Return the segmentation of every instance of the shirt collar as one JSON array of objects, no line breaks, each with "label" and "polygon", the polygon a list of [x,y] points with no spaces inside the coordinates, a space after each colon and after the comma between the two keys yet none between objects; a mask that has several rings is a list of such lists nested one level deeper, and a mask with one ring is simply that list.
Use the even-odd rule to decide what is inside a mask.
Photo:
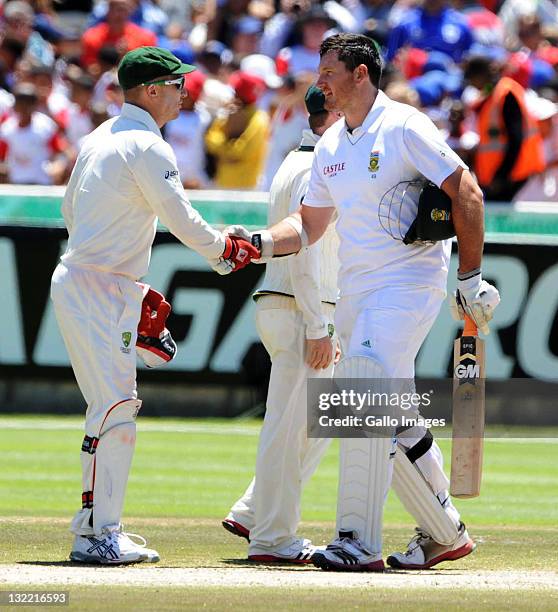
[{"label": "shirt collar", "polygon": [[345,121],[345,128],[347,135],[352,142],[358,139],[371,128],[372,125],[381,117],[383,112],[391,101],[389,97],[380,90],[378,90],[376,98],[370,110],[366,116],[362,124],[356,128],[350,134]]},{"label": "shirt collar", "polygon": [[318,142],[320,140],[320,136],[314,133],[309,129],[304,129],[302,132],[302,138],[300,146],[310,146],[314,147]]},{"label": "shirt collar", "polygon": [[120,116],[137,121],[143,124],[151,131],[160,137],[162,137],[160,130],[150,113],[136,105],[128,103],[124,103],[122,107]]}]

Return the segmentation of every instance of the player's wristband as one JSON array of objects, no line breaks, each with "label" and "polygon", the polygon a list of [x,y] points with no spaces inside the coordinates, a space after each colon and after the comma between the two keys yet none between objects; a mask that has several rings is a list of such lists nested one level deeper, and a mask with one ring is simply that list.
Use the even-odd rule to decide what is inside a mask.
[{"label": "player's wristband", "polygon": [[268,230],[264,229],[252,233],[251,240],[252,245],[257,248],[260,253],[260,259],[252,259],[253,263],[267,263],[273,256],[273,238],[271,234]]},{"label": "player's wristband", "polygon": [[478,275],[481,275],[481,269],[480,267],[470,271],[461,273],[459,271],[457,274],[457,279],[460,281],[465,281],[470,279]]}]

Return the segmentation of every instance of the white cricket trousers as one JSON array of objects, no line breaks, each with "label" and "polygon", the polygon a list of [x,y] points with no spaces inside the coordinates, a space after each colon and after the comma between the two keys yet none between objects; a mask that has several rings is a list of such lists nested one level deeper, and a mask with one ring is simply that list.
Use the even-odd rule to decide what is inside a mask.
[{"label": "white cricket trousers", "polygon": [[[142,403],[137,399],[136,380],[136,350],[137,326],[140,318],[143,295],[142,288],[134,281],[125,277],[84,267],[67,266],[60,262],[54,273],[51,285],[51,294],[59,327],[68,352],[76,379],[87,405],[85,420],[85,438],[81,453],[83,478],[82,511],[88,510],[82,518],[80,528],[75,528],[76,533],[86,534],[88,530],[85,519],[87,514],[91,514],[95,476],[95,448],[107,427],[132,423]],[[120,457],[120,439],[115,442],[114,464],[127,464],[131,459],[135,442],[135,423],[133,431],[127,429],[126,435],[120,434],[125,446]],[[112,481],[126,488],[127,472]],[[115,514],[117,520],[121,511],[117,507],[108,515]],[[124,491],[114,493],[123,501]],[[111,456],[107,456],[109,472]]]},{"label": "white cricket trousers", "polygon": [[[421,346],[435,321],[446,294],[438,289],[412,285],[393,285],[366,293],[343,297],[339,301],[334,315],[343,357],[358,356],[367,356],[376,360],[381,364],[388,378],[415,379],[415,360]],[[420,459],[417,465],[432,489],[455,524],[459,525],[459,514],[450,500],[448,490],[449,482],[443,471],[443,456],[435,440],[431,447]],[[421,426],[416,426],[398,438],[398,443],[406,449],[413,447],[423,438],[427,430]],[[340,452],[343,452],[344,441],[342,439]]]},{"label": "white cricket trousers", "polygon": [[[331,439],[307,439],[307,397],[306,382],[308,378],[332,378],[333,364],[323,370],[314,370],[305,363],[305,327],[301,311],[297,309],[294,298],[278,296],[264,296],[258,299],[256,307],[256,326],[261,339],[270,356],[272,364],[264,421],[261,430],[257,455],[255,476],[243,496],[233,505],[229,516],[250,530],[250,549],[273,551],[289,545],[296,539],[296,532],[300,517],[300,505],[303,486],[315,471]],[[333,321],[334,305],[323,304],[323,314]]]}]

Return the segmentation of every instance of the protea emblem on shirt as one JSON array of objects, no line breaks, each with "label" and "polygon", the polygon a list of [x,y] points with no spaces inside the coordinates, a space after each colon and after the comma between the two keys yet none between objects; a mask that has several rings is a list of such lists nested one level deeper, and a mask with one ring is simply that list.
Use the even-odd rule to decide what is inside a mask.
[{"label": "protea emblem on shirt", "polygon": [[378,171],[380,166],[379,163],[379,151],[371,151],[370,156],[368,170],[371,172],[376,172]]}]

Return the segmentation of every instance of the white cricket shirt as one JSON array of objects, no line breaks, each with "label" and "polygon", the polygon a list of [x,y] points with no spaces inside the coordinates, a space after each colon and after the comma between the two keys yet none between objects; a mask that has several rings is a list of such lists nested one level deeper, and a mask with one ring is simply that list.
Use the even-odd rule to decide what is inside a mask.
[{"label": "white cricket shirt", "polygon": [[158,219],[182,242],[208,258],[218,258],[224,250],[224,239],[221,233],[211,228],[191,205],[182,186],[174,154],[169,144],[162,139],[160,131],[151,115],[139,107],[125,103],[121,115],[105,122],[85,138],[63,200],[62,211],[69,234],[68,248],[62,258],[63,263],[85,266],[137,279],[146,274]]},{"label": "white cricket shirt", "polygon": [[[340,239],[339,257],[340,261],[339,286],[341,296],[357,294],[395,283],[437,287],[445,291],[451,244],[448,239],[429,246],[406,245],[390,236],[382,227],[379,218],[379,205],[383,195],[400,182],[426,177],[438,186],[459,166],[467,167],[444,141],[440,133],[428,117],[413,107],[393,101],[380,91],[363,124],[349,133],[344,118],[327,130],[316,147],[309,187],[304,200],[304,205],[316,207],[336,207],[339,217],[336,228]],[[408,197],[403,200],[401,211],[402,228],[405,233],[415,216],[416,204]]]}]

